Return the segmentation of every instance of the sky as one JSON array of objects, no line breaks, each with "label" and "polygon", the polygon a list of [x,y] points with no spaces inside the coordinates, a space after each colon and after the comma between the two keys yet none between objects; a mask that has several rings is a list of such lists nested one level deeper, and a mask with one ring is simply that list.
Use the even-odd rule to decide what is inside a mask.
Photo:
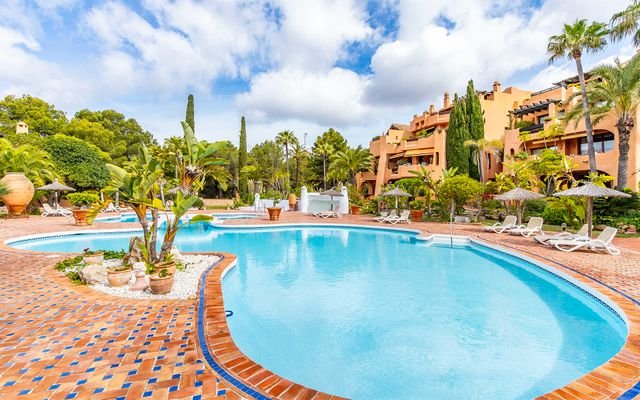
[{"label": "sky", "polygon": [[[408,123],[414,114],[422,114],[432,103],[441,106],[444,91],[464,93],[467,80],[473,79],[478,90],[489,90],[493,81],[530,90],[542,90],[559,80],[576,74],[573,60],[561,60],[549,65],[545,47],[549,37],[577,18],[607,22],[612,14],[627,7],[629,0],[313,0],[154,0],[126,1],[48,0],[0,0],[0,96],[29,94],[40,97],[66,112],[70,119],[78,109],[114,109],[136,119],[159,139],[181,134],[180,121],[184,119],[186,99],[191,92],[195,97],[197,137],[209,140],[230,140],[237,144],[241,116],[246,116],[248,140],[250,146],[272,138],[281,130],[293,130],[302,142],[307,134],[307,145],[330,127],[339,130],[352,145],[367,145],[371,137],[384,133],[391,123]],[[585,68],[618,58],[628,59],[636,52],[628,39],[610,44],[604,51],[584,56]]]}]

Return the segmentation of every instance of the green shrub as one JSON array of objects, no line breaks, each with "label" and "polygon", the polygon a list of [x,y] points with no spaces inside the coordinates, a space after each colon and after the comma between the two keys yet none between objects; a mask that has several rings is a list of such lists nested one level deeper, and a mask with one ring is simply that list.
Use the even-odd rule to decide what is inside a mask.
[{"label": "green shrub", "polygon": [[526,201],[524,207],[523,216],[527,221],[531,217],[543,217],[543,213],[547,206],[547,201],[543,199],[538,200],[532,200]]},{"label": "green shrub", "polygon": [[126,251],[123,249],[119,250],[102,250],[104,254],[104,258],[105,260],[114,259],[122,259],[126,255]]},{"label": "green shrub", "polygon": [[80,278],[79,271],[85,266],[82,256],[76,256],[59,262],[55,264],[54,268],[59,271],[64,273],[73,283],[77,284],[81,284],[82,282]]},{"label": "green shrub", "polygon": [[94,192],[77,192],[75,193],[70,193],[66,195],[67,200],[76,206],[80,207],[84,206],[88,206],[99,201],[99,196]]},{"label": "green shrub", "polygon": [[566,222],[569,217],[568,212],[563,208],[559,208],[547,205],[542,213],[542,217],[545,223],[553,225],[559,225]]},{"label": "green shrub", "polygon": [[414,200],[410,202],[409,205],[412,210],[424,210],[425,206],[425,203],[421,200]]},{"label": "green shrub", "polygon": [[483,194],[484,189],[482,184],[466,175],[456,175],[456,176],[446,179],[438,188],[437,196],[441,211],[448,214],[451,206],[451,202],[454,202],[457,211],[459,213],[463,211],[463,206],[471,201],[479,198]]}]

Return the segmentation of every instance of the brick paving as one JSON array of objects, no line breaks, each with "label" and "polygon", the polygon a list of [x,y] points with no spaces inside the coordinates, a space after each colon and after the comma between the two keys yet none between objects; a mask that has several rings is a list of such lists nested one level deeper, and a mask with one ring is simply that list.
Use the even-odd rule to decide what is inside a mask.
[{"label": "brick paving", "polygon": [[[86,287],[72,285],[50,266],[57,260],[46,254],[20,251],[0,245],[0,350],[0,399],[140,399],[236,399],[242,397],[231,386],[209,369],[198,348],[196,339],[197,301],[152,301],[128,300],[109,296]],[[640,380],[640,299],[640,264],[639,239],[616,239],[615,243],[623,247],[623,254],[618,257],[588,252],[564,253],[533,244],[531,239],[484,233],[475,225],[457,225],[453,234],[468,235],[536,257],[594,287],[613,300],[624,310],[630,321],[630,336],[623,350],[608,363],[570,385],[544,396],[549,399],[616,398],[626,392],[626,399],[634,398],[636,393],[627,391]],[[104,229],[137,226],[133,224],[99,223],[90,227],[76,227],[70,219],[33,217],[28,219],[0,221],[0,241],[21,235],[82,229]],[[283,389],[284,384],[267,386],[267,374],[258,366],[247,373],[248,367],[238,372],[251,383],[272,387],[284,398],[329,398],[291,383]],[[346,216],[337,220],[322,220],[292,212],[282,214],[281,223],[346,223],[378,225],[367,216]],[[427,233],[450,233],[447,224],[413,223],[409,227]],[[265,219],[228,221],[224,224],[272,224]],[[591,277],[615,289],[615,291],[597,283]],[[206,313],[213,318],[220,318],[215,312]],[[217,307],[218,312],[224,312],[224,307]]]}]

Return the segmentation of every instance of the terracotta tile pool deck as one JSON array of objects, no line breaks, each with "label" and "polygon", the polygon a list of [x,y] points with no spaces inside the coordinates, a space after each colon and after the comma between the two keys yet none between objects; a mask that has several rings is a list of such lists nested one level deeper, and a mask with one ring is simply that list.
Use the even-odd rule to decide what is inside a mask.
[{"label": "terracotta tile pool deck", "polygon": [[[296,399],[327,399],[331,396],[308,389],[272,374],[250,360],[239,352],[229,335],[221,296],[220,275],[236,258],[228,254],[203,277],[203,300],[162,301],[156,300],[128,300],[107,295],[83,286],[73,285],[51,267],[59,259],[47,254],[14,250],[2,244],[0,252],[0,399],[236,399],[248,397],[232,383],[244,383],[269,398]],[[586,252],[564,253],[533,244],[531,239],[483,233],[477,225],[455,225],[453,234],[470,236],[535,258],[566,273],[606,295],[624,311],[629,321],[630,334],[624,348],[607,363],[565,387],[543,396],[547,399],[640,399],[640,239],[616,239],[615,243],[624,249],[620,257]],[[78,230],[136,227],[136,224],[101,223],[88,227],[76,227],[69,219],[33,217],[28,219],[0,220],[0,243],[8,238],[38,233]],[[292,212],[283,214],[280,223],[314,223],[378,225],[368,216],[346,216],[337,220],[323,220]],[[214,360],[226,366],[222,373],[214,371],[199,346],[198,333],[200,327]],[[449,233],[449,225],[429,223],[414,223],[405,227],[422,230],[423,236],[432,233]],[[225,221],[225,224],[273,224],[265,219]],[[202,324],[198,324],[199,311],[203,315]]]}]

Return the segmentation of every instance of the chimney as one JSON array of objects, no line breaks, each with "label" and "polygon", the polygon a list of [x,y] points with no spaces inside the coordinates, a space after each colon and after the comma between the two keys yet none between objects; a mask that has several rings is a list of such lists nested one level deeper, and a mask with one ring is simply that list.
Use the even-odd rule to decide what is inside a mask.
[{"label": "chimney", "polygon": [[28,126],[25,122],[21,121],[19,121],[16,125],[16,132],[17,134],[21,134],[23,133],[25,134],[29,132]]},{"label": "chimney", "polygon": [[436,113],[436,109],[434,104],[431,104],[429,107],[429,111],[428,111],[430,115],[432,115]]},{"label": "chimney", "polygon": [[443,107],[446,108],[448,108],[450,105],[451,107],[451,102],[450,97],[448,92],[445,92],[444,95]]},{"label": "chimney", "polygon": [[501,92],[501,83],[498,81],[494,81],[493,86],[493,91],[494,93]]}]

